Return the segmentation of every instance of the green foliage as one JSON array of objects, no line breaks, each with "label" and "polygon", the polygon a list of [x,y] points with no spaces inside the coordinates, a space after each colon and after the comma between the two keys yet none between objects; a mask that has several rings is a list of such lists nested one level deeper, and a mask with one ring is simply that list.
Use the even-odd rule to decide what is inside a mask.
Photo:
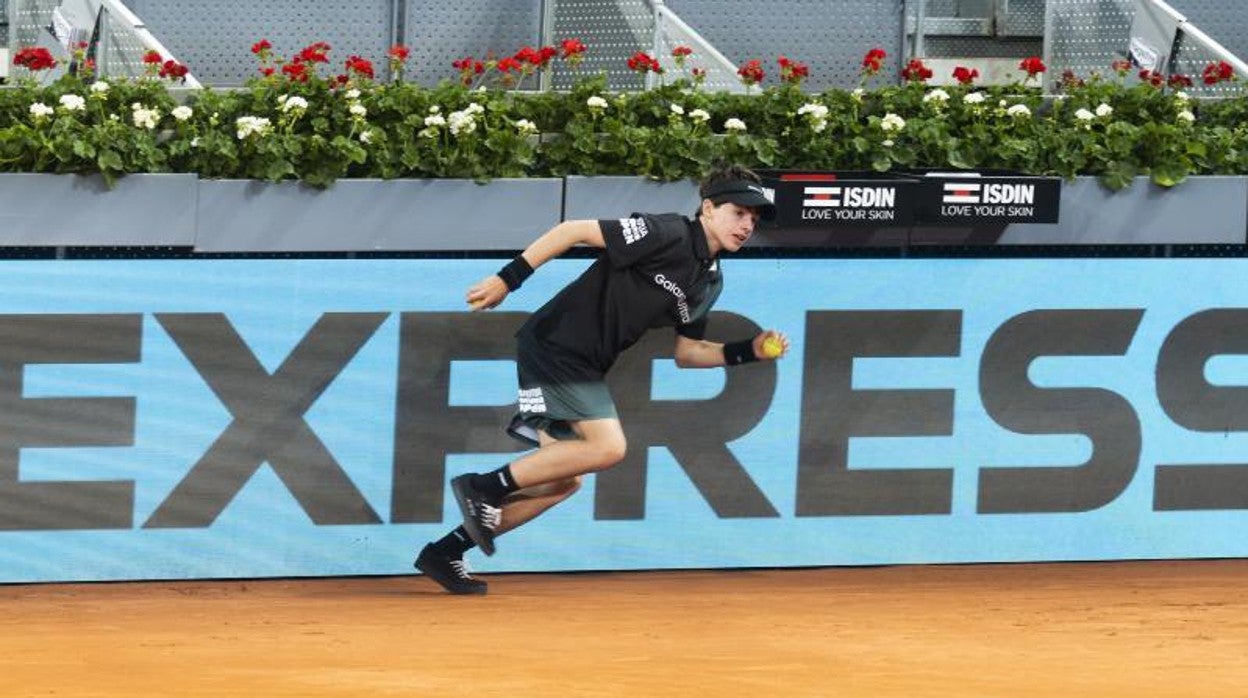
[{"label": "green foliage", "polygon": [[719,162],[736,162],[753,168],[838,170],[997,169],[1066,177],[1093,175],[1117,190],[1143,174],[1160,186],[1175,186],[1194,174],[1248,174],[1248,97],[1199,103],[1170,88],[1099,78],[1068,82],[1063,93],[1050,100],[1026,85],[928,87],[919,83],[811,94],[790,83],[741,94],[710,92],[684,79],[636,92],[610,92],[603,76],[585,77],[566,92],[528,93],[448,82],[430,88],[399,82],[382,84],[356,75],[347,82],[316,77],[297,82],[279,74],[251,79],[243,89],[188,92],[182,105],[164,81],[151,77],[94,83],[69,75],[43,87],[29,80],[0,91],[0,172],[100,173],[108,180],[133,172],[189,172],[208,178],[245,178],[271,181],[298,180],[323,188],[342,178],[492,178],[579,175],[639,175],[659,180],[698,178]]}]

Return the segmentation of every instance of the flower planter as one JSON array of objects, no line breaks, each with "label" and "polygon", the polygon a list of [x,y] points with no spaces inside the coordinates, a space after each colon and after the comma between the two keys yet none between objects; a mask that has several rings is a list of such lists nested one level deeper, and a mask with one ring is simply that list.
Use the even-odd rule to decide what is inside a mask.
[{"label": "flower planter", "polygon": [[1244,244],[1248,236],[1248,177],[1238,176],[1192,176],[1176,187],[1169,189],[1153,185],[1146,176],[1137,178],[1131,187],[1117,192],[1105,188],[1095,177],[1081,177],[1063,184],[1060,222],[1054,225],[1016,224],[1008,226],[998,244],[1054,245],[1059,244],[1095,245],[1102,244]]},{"label": "flower planter", "polygon": [[118,179],[110,189],[99,175],[76,175],[0,173],[0,246],[189,246],[194,242],[197,177],[189,174],[131,174]]},{"label": "flower planter", "polygon": [[497,179],[481,185],[469,180],[341,180],[324,190],[293,182],[270,183],[247,180],[203,180],[199,183],[197,252],[257,252],[497,250],[517,250],[560,221],[562,182],[558,179]]},{"label": "flower planter", "polygon": [[700,201],[697,183],[686,180],[671,182],[659,182],[641,177],[627,176],[567,176],[565,180],[564,218],[569,220],[582,219],[609,219],[625,217],[634,212],[662,213],[669,212],[691,215],[696,211]]}]

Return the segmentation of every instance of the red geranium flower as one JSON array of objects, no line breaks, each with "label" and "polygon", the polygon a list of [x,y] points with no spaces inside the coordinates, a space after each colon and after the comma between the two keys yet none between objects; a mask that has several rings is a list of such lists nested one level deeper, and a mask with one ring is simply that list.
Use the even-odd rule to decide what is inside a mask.
[{"label": "red geranium flower", "polygon": [[1129,60],[1121,59],[1120,60],[1116,60],[1111,63],[1111,67],[1120,77],[1124,77],[1132,70],[1132,64]]},{"label": "red geranium flower", "polygon": [[282,73],[290,80],[294,82],[307,82],[309,78],[308,65],[299,57],[297,57],[290,62],[283,65],[281,69]]},{"label": "red geranium flower", "polygon": [[328,63],[328,53],[331,49],[330,45],[325,42],[317,42],[302,49],[296,58],[305,63]]},{"label": "red geranium flower", "polygon": [[740,66],[737,72],[743,84],[748,87],[759,84],[765,79],[765,72],[762,68],[760,59],[753,59]]},{"label": "red geranium flower", "polygon": [[142,62],[145,64],[154,66],[158,66],[163,63],[164,59],[158,51],[154,50],[149,50],[143,55]]},{"label": "red geranium flower", "polygon": [[348,72],[371,80],[375,78],[374,68],[371,62],[357,55],[351,55],[345,62],[345,67]]},{"label": "red geranium flower", "polygon": [[160,77],[184,82],[189,70],[186,66],[171,59],[164,62],[161,67],[159,73]]},{"label": "red geranium flower", "polygon": [[571,37],[571,39],[566,39],[561,42],[561,58],[568,60],[573,58],[586,52],[586,46],[580,41]]},{"label": "red geranium flower", "polygon": [[1205,85],[1213,85],[1225,81],[1231,81],[1235,79],[1234,69],[1230,64],[1224,61],[1210,62],[1205,68],[1202,74]]},{"label": "red geranium flower", "polygon": [[1170,76],[1167,82],[1168,86],[1175,89],[1189,88],[1193,86],[1193,82],[1190,77],[1180,74],[1175,74]]},{"label": "red geranium flower", "polygon": [[514,58],[522,67],[530,69],[543,69],[547,67],[550,61],[557,55],[557,51],[553,47],[545,46],[540,49],[536,49],[529,46],[525,46],[515,54]]},{"label": "red geranium flower", "polygon": [[1141,70],[1138,75],[1140,80],[1158,88],[1165,84],[1165,76],[1158,72],[1146,70]]},{"label": "red geranium flower", "polygon": [[869,75],[876,75],[882,68],[887,55],[883,49],[877,48],[872,48],[864,57],[862,63],[862,73]]},{"label": "red geranium flower", "polygon": [[22,67],[33,72],[52,68],[56,66],[57,62],[48,49],[41,47],[26,47],[19,50],[15,55],[14,60],[14,64]]},{"label": "red geranium flower", "polygon": [[1019,68],[1027,73],[1029,79],[1041,73],[1044,73],[1047,69],[1041,58],[1035,56],[1031,56],[1022,60],[1019,65]]},{"label": "red geranium flower", "polygon": [[933,77],[933,71],[924,64],[921,59],[916,58],[910,60],[904,68],[901,73],[902,78],[907,82],[922,83]]},{"label": "red geranium flower", "polygon": [[262,39],[251,46],[251,52],[256,55],[261,56],[262,58],[266,56],[272,47],[271,43],[266,39]]},{"label": "red geranium flower", "polygon": [[389,59],[393,61],[406,62],[410,54],[410,49],[406,46],[402,44],[396,44],[389,49],[387,53]]},{"label": "red geranium flower", "polygon": [[780,67],[780,77],[781,81],[791,84],[800,85],[803,80],[809,77],[809,70],[807,65],[798,61],[791,60],[785,56],[779,56],[777,60]]},{"label": "red geranium flower", "polygon": [[660,63],[654,58],[645,52],[639,51],[627,60],[627,65],[629,69],[642,74],[649,72],[653,72],[659,74],[663,73]]},{"label": "red geranium flower", "polygon": [[978,70],[969,68],[962,66],[956,66],[952,75],[959,84],[966,85],[971,85],[974,81],[980,75]]}]

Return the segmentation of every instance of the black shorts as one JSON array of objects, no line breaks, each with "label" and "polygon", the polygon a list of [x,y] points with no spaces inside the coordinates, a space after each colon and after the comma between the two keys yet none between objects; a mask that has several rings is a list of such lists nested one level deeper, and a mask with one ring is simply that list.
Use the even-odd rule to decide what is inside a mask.
[{"label": "black shorts", "polygon": [[546,349],[533,340],[521,337],[518,342],[517,365],[519,388],[519,407],[507,430],[510,435],[530,445],[538,445],[537,432],[542,431],[557,439],[578,438],[570,425],[575,422],[595,419],[618,418],[617,410],[602,374],[577,360]]}]

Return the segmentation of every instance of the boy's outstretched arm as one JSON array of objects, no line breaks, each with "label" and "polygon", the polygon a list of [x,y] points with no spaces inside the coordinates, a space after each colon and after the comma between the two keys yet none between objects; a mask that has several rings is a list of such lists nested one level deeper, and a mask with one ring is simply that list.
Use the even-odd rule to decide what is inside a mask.
[{"label": "boy's outstretched arm", "polygon": [[473,311],[487,310],[495,307],[530,274],[547,261],[562,254],[577,245],[586,245],[599,248],[605,247],[603,234],[597,220],[573,220],[560,223],[538,238],[516,258],[497,273],[489,276],[470,287],[466,294],[466,300]]}]

